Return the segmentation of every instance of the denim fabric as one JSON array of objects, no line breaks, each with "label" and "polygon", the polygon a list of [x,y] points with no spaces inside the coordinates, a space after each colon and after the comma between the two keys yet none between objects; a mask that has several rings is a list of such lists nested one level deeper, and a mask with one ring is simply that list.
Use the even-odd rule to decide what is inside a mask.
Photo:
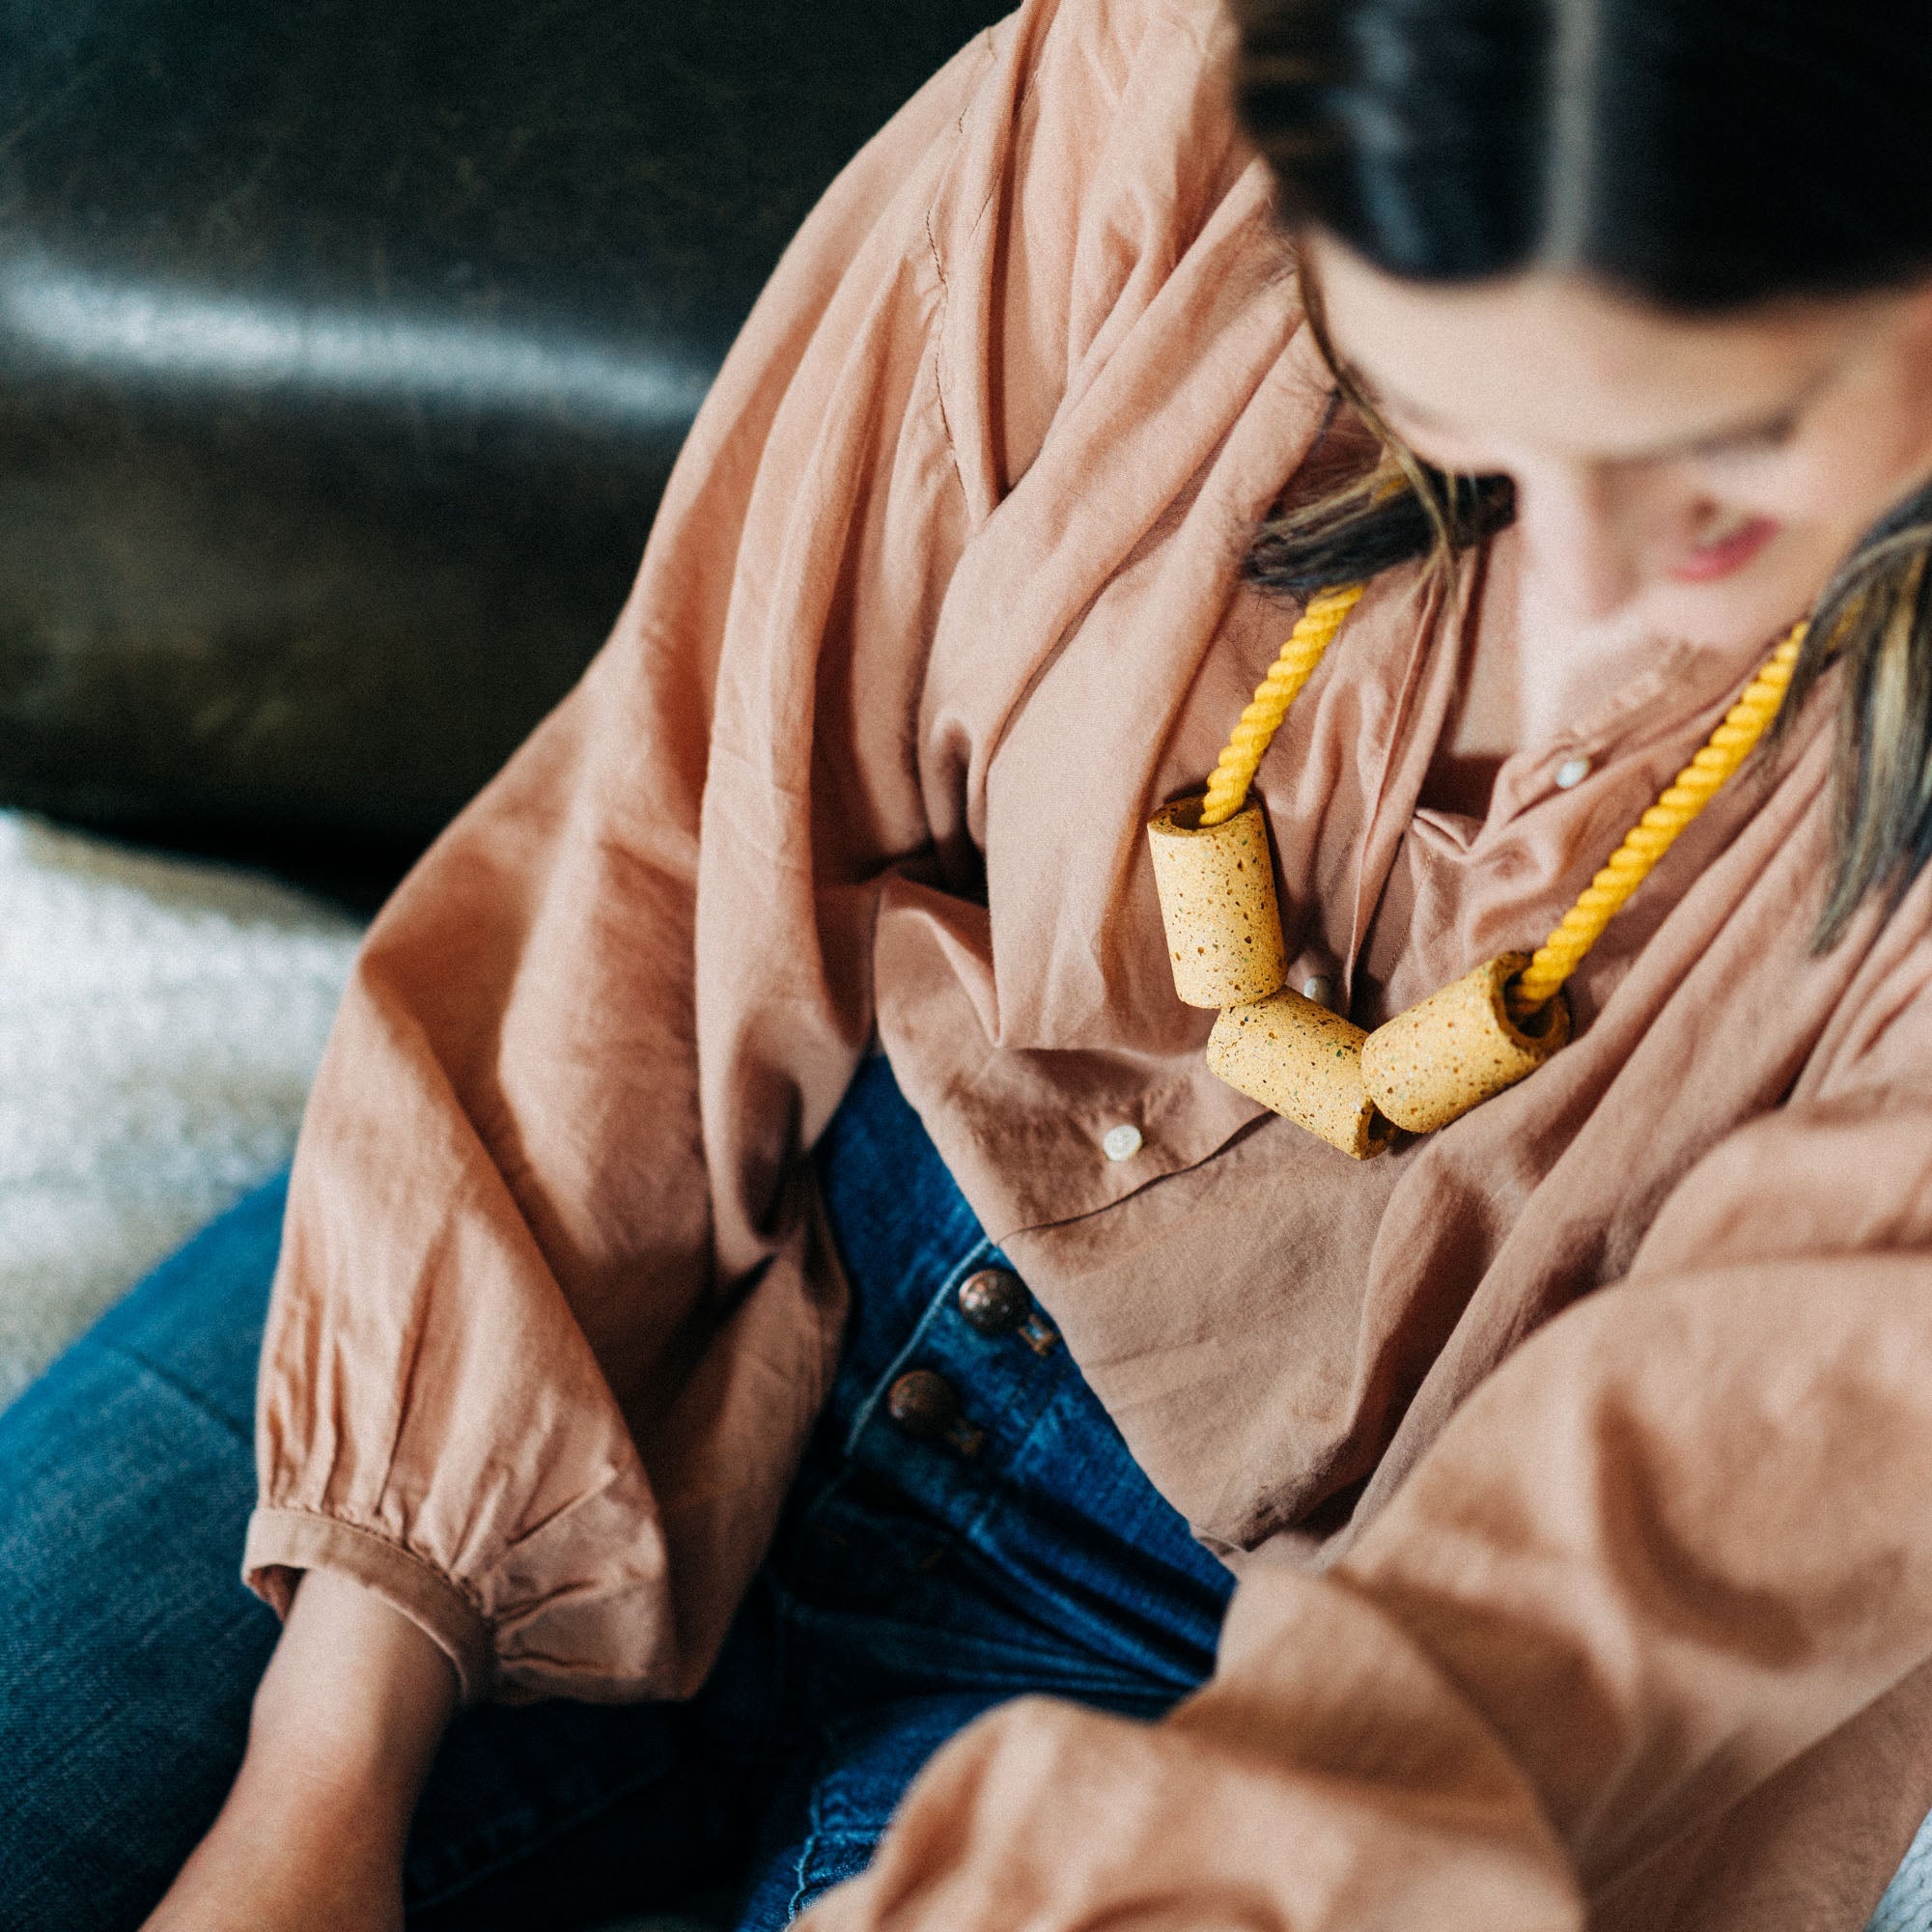
[{"label": "denim fabric", "polygon": [[[687,1706],[484,1706],[453,1725],[419,1810],[406,1867],[411,1927],[528,1932],[671,1902],[719,1884],[741,1927],[779,1927],[827,1886],[862,1867],[902,1790],[930,1753],[971,1718],[1010,1695],[1040,1691],[1153,1717],[1209,1670],[1230,1580],[1147,1483],[1047,1322],[988,1335],[965,1321],[956,1293],[975,1270],[1000,1262],[880,1058],[862,1069],[817,1155],[832,1222],[855,1291],[853,1321],[836,1386],[768,1560],[705,1691]],[[252,1498],[252,1383],[283,1206],[280,1184],[254,1195],[160,1269],[59,1361],[0,1421],[0,1932],[103,1932],[137,1925],[218,1806],[243,1748],[248,1703],[277,1627],[237,1579],[241,1531]],[[946,1376],[964,1412],[952,1440],[915,1440],[890,1418],[886,1391],[910,1367]]]}]

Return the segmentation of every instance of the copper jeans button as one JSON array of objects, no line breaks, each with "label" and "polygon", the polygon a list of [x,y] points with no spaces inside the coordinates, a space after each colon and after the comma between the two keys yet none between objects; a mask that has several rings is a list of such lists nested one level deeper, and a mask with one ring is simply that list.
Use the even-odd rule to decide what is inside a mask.
[{"label": "copper jeans button", "polygon": [[984,1442],[984,1432],[965,1422],[956,1391],[946,1378],[929,1369],[914,1369],[902,1374],[890,1385],[885,1401],[888,1416],[903,1433],[917,1441],[947,1441],[964,1455],[974,1455]]},{"label": "copper jeans button", "polygon": [[1058,1333],[1037,1310],[1022,1278],[1010,1269],[994,1267],[976,1271],[963,1282],[956,1297],[963,1318],[979,1332],[989,1335],[1017,1331],[1035,1353],[1045,1357],[1059,1341]]},{"label": "copper jeans button", "polygon": [[1031,1296],[1016,1273],[1002,1268],[986,1268],[971,1274],[960,1287],[957,1299],[962,1315],[976,1330],[990,1335],[1018,1330],[1031,1311]]}]

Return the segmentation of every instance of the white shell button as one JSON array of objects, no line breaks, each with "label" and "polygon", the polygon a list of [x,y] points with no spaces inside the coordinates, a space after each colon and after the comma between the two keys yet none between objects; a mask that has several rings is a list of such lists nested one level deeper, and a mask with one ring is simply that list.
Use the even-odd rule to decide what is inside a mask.
[{"label": "white shell button", "polygon": [[1333,983],[1327,975],[1314,975],[1304,981],[1302,991],[1304,997],[1324,1007],[1331,1007],[1333,998]]},{"label": "white shell button", "polygon": [[1103,1151],[1110,1162],[1121,1162],[1131,1159],[1141,1150],[1143,1143],[1142,1133],[1132,1124],[1121,1124],[1108,1129],[1102,1139]]},{"label": "white shell button", "polygon": [[1592,769],[1592,761],[1586,757],[1575,756],[1563,762],[1553,776],[1556,788],[1567,790],[1574,788],[1589,774]]}]

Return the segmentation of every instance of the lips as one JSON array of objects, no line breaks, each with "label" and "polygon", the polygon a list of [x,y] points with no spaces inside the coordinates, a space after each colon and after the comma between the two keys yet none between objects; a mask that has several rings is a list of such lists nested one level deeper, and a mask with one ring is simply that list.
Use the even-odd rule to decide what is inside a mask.
[{"label": "lips", "polygon": [[1709,582],[1736,573],[1755,557],[1780,527],[1775,519],[1757,516],[1717,541],[1691,551],[1674,567],[1671,574],[1684,582]]}]

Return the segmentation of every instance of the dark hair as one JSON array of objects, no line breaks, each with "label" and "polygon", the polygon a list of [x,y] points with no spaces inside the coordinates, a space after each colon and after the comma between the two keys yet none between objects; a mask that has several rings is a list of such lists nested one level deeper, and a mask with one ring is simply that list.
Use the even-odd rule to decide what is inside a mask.
[{"label": "dark hair", "polygon": [[[1655,307],[1690,315],[1741,310],[1775,298],[1885,290],[1932,273],[1932,159],[1925,135],[1932,94],[1932,22],[1923,0],[1232,0],[1242,36],[1234,81],[1243,121],[1275,175],[1280,211],[1290,229],[1322,228],[1388,274],[1424,282],[1468,282],[1540,267],[1574,268]],[[1932,490],[1874,529],[1824,591],[1780,723],[1785,726],[1830,664],[1844,664],[1837,767],[1837,864],[1816,936],[1827,946],[1869,893],[1901,894],[1932,851]],[[1381,446],[1356,475],[1270,519],[1250,545],[1248,572],[1262,585],[1292,595],[1481,541],[1514,515],[1505,478],[1450,478],[1413,458],[1338,370],[1336,381]],[[1326,351],[1318,291],[1310,287],[1310,320]]]}]

